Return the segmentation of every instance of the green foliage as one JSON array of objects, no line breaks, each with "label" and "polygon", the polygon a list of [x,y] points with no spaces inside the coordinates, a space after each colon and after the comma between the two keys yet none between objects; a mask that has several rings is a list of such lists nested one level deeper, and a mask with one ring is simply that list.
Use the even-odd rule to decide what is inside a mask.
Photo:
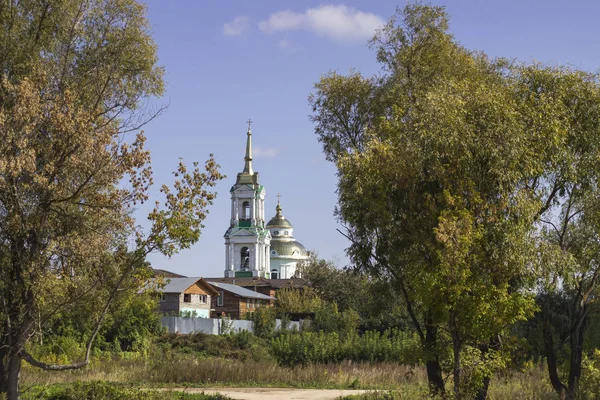
[{"label": "green foliage", "polygon": [[271,351],[280,365],[291,367],[298,365],[336,363],[344,360],[374,362],[394,362],[413,365],[420,361],[418,340],[414,335],[396,330],[391,330],[383,333],[372,331],[365,332],[362,336],[355,333],[342,337],[336,332],[312,332],[288,333],[277,336],[271,340]]},{"label": "green foliage", "polygon": [[[138,286],[141,278],[149,274],[149,267],[144,275],[144,270],[140,269],[135,279],[124,282],[122,290],[120,290],[107,314],[94,343],[94,349],[103,351],[122,352],[147,352],[153,339],[162,332],[158,310],[158,295],[150,289],[140,293]],[[64,308],[44,325],[43,334],[39,335],[38,340],[34,347],[35,354],[44,354],[47,359],[52,353],[64,363],[77,358],[84,352],[83,345],[94,329],[94,314],[87,305],[78,305]],[[103,296],[96,301],[106,300]]]},{"label": "green foliage", "polygon": [[581,388],[578,399],[583,400],[591,400],[600,398],[600,349],[595,349],[592,356],[583,360],[583,371],[580,386]]},{"label": "green foliage", "polygon": [[286,313],[293,313],[312,312],[321,305],[322,301],[318,293],[312,287],[305,287],[301,289],[290,287],[280,289],[277,293],[277,301],[275,307],[278,314],[282,315]]},{"label": "green foliage", "polygon": [[164,391],[158,391],[136,388],[129,388],[101,381],[96,382],[76,383],[69,385],[53,385],[44,387],[36,386],[28,389],[23,396],[23,400],[32,400],[36,399],[51,400],[164,400],[225,400],[226,398],[220,395],[191,394],[187,393]]},{"label": "green foliage", "polygon": [[[311,290],[307,293],[302,292],[303,297],[307,295],[316,296],[324,301],[333,302],[337,304],[340,311],[353,310],[357,312],[360,317],[360,330],[383,330],[394,327],[408,329],[407,317],[405,311],[402,307],[395,291],[385,279],[371,277],[360,271],[349,269],[339,269],[329,262],[314,257],[303,266],[303,278],[309,281]],[[320,307],[315,303],[309,311],[314,311]]]},{"label": "green foliage", "polygon": [[[309,100],[313,110],[312,119],[326,158],[338,167],[338,216],[351,243],[349,253],[355,266],[375,279],[384,278],[398,294],[430,360],[430,380],[440,393],[445,391],[438,354],[441,346],[449,346],[454,353],[454,393],[459,398],[463,348],[495,348],[507,328],[532,316],[538,307],[534,301],[534,291],[561,292],[571,298],[568,324],[570,341],[568,391],[576,390],[582,356],[582,343],[600,268],[597,255],[600,232],[600,122],[600,74],[538,64],[524,65],[469,50],[460,45],[448,31],[448,17],[443,8],[410,3],[371,40],[383,73],[370,79],[352,71],[346,77],[334,72],[322,76]],[[559,393],[564,389],[553,366],[553,385]],[[553,348],[552,335],[546,332],[546,352]],[[543,316],[553,309],[541,303]],[[441,332],[448,332],[450,340],[442,340]]]},{"label": "green foliage", "polygon": [[269,352],[269,342],[247,331],[242,331],[238,333],[225,335],[209,335],[201,333],[189,334],[190,335],[167,334],[160,336],[156,341],[159,349],[165,357],[170,358],[174,357],[176,353],[192,354],[200,358],[209,357],[219,357],[231,359],[246,360],[271,360],[272,358]]},{"label": "green foliage", "polygon": [[259,337],[269,337],[273,335],[275,331],[276,323],[276,315],[275,310],[271,307],[258,307],[249,317],[253,322],[253,330],[255,335]]},{"label": "green foliage", "polygon": [[315,311],[315,318],[311,323],[309,329],[316,332],[321,331],[328,333],[336,332],[343,338],[350,335],[355,334],[359,324],[359,316],[357,312],[352,309],[348,309],[340,313],[336,303],[323,302]]}]

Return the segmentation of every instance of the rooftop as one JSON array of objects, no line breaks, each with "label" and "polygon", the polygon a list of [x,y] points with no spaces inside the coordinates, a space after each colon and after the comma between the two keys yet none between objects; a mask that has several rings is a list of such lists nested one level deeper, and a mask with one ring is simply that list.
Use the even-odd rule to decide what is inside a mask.
[{"label": "rooftop", "polygon": [[275,298],[270,296],[265,295],[242,287],[234,284],[230,284],[222,282],[208,281],[208,283],[217,289],[222,289],[244,298],[250,298],[266,300],[275,300]]}]

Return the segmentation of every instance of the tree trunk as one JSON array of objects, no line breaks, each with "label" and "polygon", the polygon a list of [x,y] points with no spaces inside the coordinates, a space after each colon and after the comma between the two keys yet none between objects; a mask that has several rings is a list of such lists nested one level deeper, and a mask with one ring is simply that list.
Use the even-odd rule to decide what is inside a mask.
[{"label": "tree trunk", "polygon": [[556,354],[553,339],[552,328],[550,322],[549,310],[545,306],[542,311],[543,325],[543,334],[544,348],[546,356],[550,381],[554,389],[563,400],[567,388],[561,381],[557,369]]},{"label": "tree trunk", "polygon": [[461,367],[461,361],[460,357],[461,347],[461,341],[456,332],[452,333],[453,350],[453,354],[454,358],[453,363],[453,373],[454,393],[456,399],[460,399]]},{"label": "tree trunk", "polygon": [[19,381],[21,365],[21,357],[18,355],[12,355],[9,360],[8,366],[7,387],[7,400],[19,400]]},{"label": "tree trunk", "polygon": [[9,350],[8,352],[9,347],[0,343],[0,394],[5,394],[8,390],[8,384],[7,386],[8,378],[8,356]]},{"label": "tree trunk", "polygon": [[[490,348],[500,348],[500,342],[498,336],[495,336],[490,339],[489,343],[483,343],[478,346],[481,353],[480,357],[484,362],[485,357],[488,352]],[[475,400],[486,400],[489,387],[491,380],[491,375],[488,375],[483,378],[482,384],[477,390],[475,396]]]},{"label": "tree trunk", "polygon": [[488,391],[491,378],[490,376],[487,376],[483,378],[482,386],[478,389],[475,396],[475,400],[486,400],[487,398],[487,393]]},{"label": "tree trunk", "polygon": [[445,394],[445,387],[442,374],[442,370],[437,352],[437,328],[431,325],[427,324],[426,327],[425,348],[427,357],[426,366],[429,386],[432,393],[437,395],[441,395]]},{"label": "tree trunk", "polygon": [[584,335],[587,322],[587,305],[585,305],[575,314],[575,322],[572,326],[571,330],[570,345],[571,354],[570,355],[570,366],[568,382],[567,399],[573,399],[577,396],[579,382],[581,377],[583,355]]}]

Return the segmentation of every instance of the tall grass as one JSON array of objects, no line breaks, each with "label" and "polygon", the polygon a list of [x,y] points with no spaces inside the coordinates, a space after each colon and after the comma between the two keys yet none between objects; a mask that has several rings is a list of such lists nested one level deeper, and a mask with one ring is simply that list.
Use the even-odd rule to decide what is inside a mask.
[{"label": "tall grass", "polygon": [[96,361],[83,370],[55,372],[43,371],[29,367],[23,368],[23,383],[28,384],[48,384],[103,380],[103,381],[136,383],[151,387],[169,385],[220,386],[326,387],[337,388],[386,388],[393,389],[406,385],[423,386],[426,379],[424,369],[391,363],[362,363],[344,362],[335,364],[299,366],[295,368],[282,367],[272,361],[238,360],[230,360],[219,358],[199,358],[189,355],[153,357],[150,361],[138,360],[114,360]]},{"label": "tall grass", "polygon": [[[80,381],[106,381],[138,384],[148,387],[175,386],[206,386],[221,387],[226,386],[352,388],[380,390],[385,391],[363,399],[422,399],[427,397],[427,380],[424,368],[401,365],[395,363],[345,362],[323,365],[309,365],[290,368],[281,366],[271,361],[243,360],[215,358],[199,358],[185,353],[173,356],[157,353],[149,360],[108,360],[96,361],[89,367],[79,371],[61,372],[47,372],[27,367],[23,369],[24,387],[33,383],[40,384],[66,383]],[[489,392],[489,399],[494,400],[522,399],[527,400],[557,399],[546,379],[546,372],[543,367],[535,367],[525,372],[516,372],[496,376],[492,381]],[[386,392],[393,389],[392,395]]]},{"label": "tall grass", "polygon": [[417,337],[413,334],[397,330],[390,330],[383,333],[372,331],[368,331],[361,335],[354,333],[342,336],[335,332],[313,332],[291,333],[281,335],[273,339],[270,344],[272,354],[281,365],[288,366],[338,362],[345,360],[368,362],[394,362],[403,364],[416,365],[419,361],[420,346]]}]

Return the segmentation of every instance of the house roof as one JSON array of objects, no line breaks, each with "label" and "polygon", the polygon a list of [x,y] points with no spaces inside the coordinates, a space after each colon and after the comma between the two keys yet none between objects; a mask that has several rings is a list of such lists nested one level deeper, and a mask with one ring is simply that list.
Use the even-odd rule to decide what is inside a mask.
[{"label": "house roof", "polygon": [[224,290],[232,293],[240,297],[248,298],[252,298],[266,300],[274,300],[276,298],[262,294],[236,285],[220,282],[209,281],[207,282],[215,288]]},{"label": "house roof", "polygon": [[248,288],[261,287],[270,287],[274,289],[279,289],[288,287],[297,288],[302,288],[310,285],[307,280],[301,278],[283,279],[268,279],[255,277],[229,278],[218,277],[216,278],[205,278],[208,282],[226,283]]},{"label": "house roof", "polygon": [[216,292],[210,284],[203,279],[199,277],[190,277],[188,278],[165,278],[166,284],[162,290],[162,292],[167,293],[181,293],[193,285],[197,283],[210,291],[214,292],[210,294],[216,295]]}]

